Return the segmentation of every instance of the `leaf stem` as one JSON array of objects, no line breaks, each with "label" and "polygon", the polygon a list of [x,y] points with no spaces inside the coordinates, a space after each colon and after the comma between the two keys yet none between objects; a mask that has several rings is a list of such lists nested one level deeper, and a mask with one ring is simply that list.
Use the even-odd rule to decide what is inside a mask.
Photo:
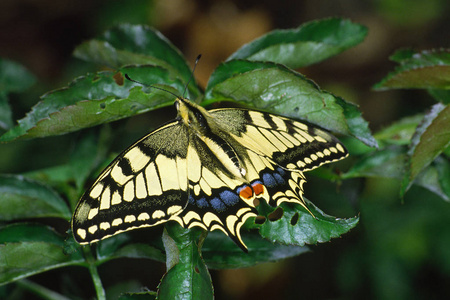
[{"label": "leaf stem", "polygon": [[17,285],[21,286],[23,288],[28,290],[36,295],[40,296],[42,299],[51,300],[68,300],[70,299],[66,297],[41,285],[26,279],[22,279],[22,280],[17,281]]},{"label": "leaf stem", "polygon": [[85,246],[87,247],[83,247],[83,249],[88,268],[92,278],[94,285],[97,297],[98,300],[106,300],[106,296],[105,293],[100,277],[98,273],[97,265],[94,257],[91,251],[91,247],[89,246]]}]

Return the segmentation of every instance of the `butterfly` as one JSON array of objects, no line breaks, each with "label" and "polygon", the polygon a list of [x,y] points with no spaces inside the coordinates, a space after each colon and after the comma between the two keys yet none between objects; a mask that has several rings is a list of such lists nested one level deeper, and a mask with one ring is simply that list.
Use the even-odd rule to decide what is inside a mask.
[{"label": "butterfly", "polygon": [[175,221],[185,228],[199,227],[207,231],[220,230],[230,237],[244,252],[248,251],[240,233],[241,227],[247,219],[258,215],[256,208],[262,199],[275,208],[285,202],[297,203],[311,213],[303,198],[303,185],[306,181],[304,173],[325,164],[343,159],[349,154],[344,146],[332,135],[320,129],[286,117],[259,111],[239,108],[223,108],[208,110],[182,97],[177,97],[175,101],[177,116],[175,120],[159,127],[130,146],[111,162],[81,198],[75,210],[71,224],[75,240],[81,244],[93,243],[128,230],[157,225],[169,221]]}]

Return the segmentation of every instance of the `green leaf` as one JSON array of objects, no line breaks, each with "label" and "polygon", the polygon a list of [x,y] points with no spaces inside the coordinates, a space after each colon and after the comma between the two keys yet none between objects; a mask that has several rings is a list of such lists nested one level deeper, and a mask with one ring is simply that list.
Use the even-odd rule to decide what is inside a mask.
[{"label": "green leaf", "polygon": [[202,231],[197,229],[190,229],[186,230],[177,224],[173,224],[167,223],[166,227],[169,238],[165,232],[166,238],[172,239],[171,243],[172,247],[167,247],[166,242],[166,253],[168,257],[168,271],[164,276],[158,288],[158,299],[213,299],[213,292],[211,279],[206,266],[200,254],[200,250],[197,244],[198,239]]},{"label": "green leaf", "polygon": [[406,151],[404,148],[396,146],[390,146],[378,151],[374,151],[367,154],[362,157],[354,164],[350,170],[340,176],[344,179],[363,177],[381,177],[401,179],[403,175],[404,163],[406,155]]},{"label": "green leaf", "polygon": [[254,61],[269,61],[283,64],[291,68],[295,68],[304,67],[319,62],[336,55],[362,42],[367,34],[367,27],[343,19],[337,18],[331,18],[307,23],[295,29],[281,30],[275,30],[243,46],[226,60],[243,59]]},{"label": "green leaf", "polygon": [[[192,72],[180,51],[157,30],[141,25],[122,24],[107,31],[99,38],[84,43],[75,49],[74,54],[78,58],[100,64],[106,65],[113,68],[119,68],[125,65],[136,64],[145,64],[162,67],[167,70],[172,78],[180,79],[183,84],[187,84]],[[190,85],[192,94],[189,97],[194,100],[200,93],[199,88],[195,85]],[[147,84],[153,84],[156,82],[147,81],[143,82]]]},{"label": "green leaf", "polygon": [[19,64],[13,61],[4,58],[0,58],[0,93],[6,94],[12,92],[21,92],[29,87],[35,83],[36,79],[26,68]]},{"label": "green leaf", "polygon": [[447,199],[445,200],[449,201],[450,199],[450,161],[447,159],[443,157],[437,157],[434,163],[435,163],[435,167],[437,171],[437,176],[443,194],[446,195]]},{"label": "green leaf", "polygon": [[101,129],[94,128],[85,132],[77,142],[73,151],[70,155],[69,166],[72,175],[71,177],[75,180],[77,188],[81,191],[84,187],[86,181],[93,170],[103,161],[107,154],[107,148],[105,140],[108,139],[109,132],[105,133],[104,127]]},{"label": "green leaf", "polygon": [[448,147],[450,146],[450,106],[446,106],[440,103],[433,106],[430,112],[426,114],[422,123],[417,128],[408,152],[409,159],[407,163],[407,171],[402,182],[401,195],[403,196],[406,191],[407,191],[418,174],[423,170],[441,153]]},{"label": "green leaf", "polygon": [[45,242],[57,245],[62,246],[64,245],[64,241],[61,236],[52,228],[42,224],[34,223],[12,223],[14,224],[7,225],[0,228],[0,244],[10,243],[29,242]]},{"label": "green leaf", "polygon": [[27,116],[19,121],[19,125],[1,136],[0,141],[9,141],[19,138],[33,138],[64,134],[85,128],[121,119],[173,104],[174,96],[166,92],[144,87],[124,79],[122,74],[128,74],[135,79],[144,82],[152,82],[158,84],[164,84],[163,88],[171,92],[178,93],[172,87],[176,88],[181,92],[184,88],[184,84],[177,80],[172,80],[169,73],[165,70],[158,67],[142,66],[140,67],[127,67],[120,69],[119,73],[103,72],[80,77],[71,83],[68,87],[51,92],[42,97],[42,101],[35,105]]},{"label": "green leaf", "polygon": [[368,122],[362,118],[362,114],[357,105],[346,101],[340,97],[335,96],[336,104],[342,107],[345,120],[348,126],[348,129],[351,135],[361,141],[365,144],[371,147],[378,147],[378,144],[376,140],[372,135],[368,125]]},{"label": "green leaf", "polygon": [[9,129],[13,126],[12,113],[11,108],[8,102],[8,98],[5,92],[0,92],[0,129],[8,130]]},{"label": "green leaf", "polygon": [[417,176],[414,181],[414,184],[418,185],[436,194],[446,201],[450,201],[450,194],[448,188],[448,182],[450,182],[450,175],[449,177],[450,169],[450,164],[448,160],[441,157],[437,157],[435,162],[434,162],[420,173]]},{"label": "green leaf", "polygon": [[12,92],[21,92],[31,86],[35,81],[35,77],[25,68],[21,65],[13,61],[6,59],[0,58],[0,128],[6,130],[10,129],[13,125],[12,114],[11,108],[8,101],[8,94]]},{"label": "green leaf", "polygon": [[283,216],[279,219],[275,221],[266,220],[264,224],[261,225],[260,230],[261,235],[271,241],[281,243],[287,245],[295,245],[302,246],[306,244],[313,244],[325,242],[342,235],[357,225],[360,217],[355,217],[346,219],[342,219],[329,216],[324,213],[308,201],[308,206],[316,218],[298,205],[291,206],[282,204]]},{"label": "green leaf", "polygon": [[50,228],[42,225],[30,224],[16,224],[0,228],[0,285],[56,268],[81,263],[83,258],[80,252],[74,252],[70,254],[66,254],[63,250],[64,238],[57,234]]},{"label": "green leaf", "polygon": [[[405,147],[401,147],[393,145],[380,150],[372,152],[365,155],[361,158],[345,173],[340,175],[342,179],[359,178],[368,177],[391,178],[401,181],[404,176],[405,161],[407,156]],[[413,183],[426,189],[436,194],[445,200],[450,200],[450,191],[448,182],[450,182],[450,163],[445,158],[437,157],[435,161],[423,171],[417,175]]]},{"label": "green leaf", "polygon": [[374,136],[377,140],[383,143],[401,145],[405,145],[409,144],[414,133],[418,125],[422,120],[424,116],[422,114],[406,117],[383,129],[376,133]]},{"label": "green leaf", "polygon": [[278,64],[244,61],[230,61],[220,65],[212,75],[205,92],[205,98],[204,105],[218,101],[237,101],[264,110],[294,118],[301,119],[331,131],[354,136],[370,146],[377,146],[376,140],[372,136],[367,125],[356,106],[319,89],[314,83],[298,73]]},{"label": "green leaf", "polygon": [[[154,239],[145,239],[145,241],[133,239],[132,235],[128,232],[122,233],[101,241],[97,245],[97,256],[100,262],[102,263],[111,259],[127,257],[128,258],[145,258],[163,262],[166,260],[162,245],[155,245]],[[141,233],[145,233],[145,229],[140,229]]]},{"label": "green leaf", "polygon": [[68,220],[71,218],[71,212],[63,199],[54,191],[49,187],[37,181],[31,180],[19,175],[0,175],[0,204],[0,220],[5,221],[27,218],[32,218],[53,217],[62,218]]},{"label": "green leaf", "polygon": [[268,240],[263,239],[257,234],[242,234],[243,239],[248,247],[249,252],[245,253],[233,243],[231,239],[219,231],[214,231],[209,233],[202,248],[202,255],[208,267],[214,269],[225,269],[249,267],[260,263],[277,261],[302,254],[309,251],[309,247],[290,246],[270,243]]},{"label": "green leaf", "polygon": [[393,59],[400,64],[394,71],[390,73],[381,81],[374,86],[375,89],[382,90],[397,88],[421,88],[446,89],[450,89],[450,53],[448,50],[440,49],[441,50],[423,51],[418,53],[414,53],[402,51],[393,55]]},{"label": "green leaf", "polygon": [[450,105],[450,90],[434,89],[428,89],[428,93],[437,101],[441,102],[448,105],[449,103]]}]

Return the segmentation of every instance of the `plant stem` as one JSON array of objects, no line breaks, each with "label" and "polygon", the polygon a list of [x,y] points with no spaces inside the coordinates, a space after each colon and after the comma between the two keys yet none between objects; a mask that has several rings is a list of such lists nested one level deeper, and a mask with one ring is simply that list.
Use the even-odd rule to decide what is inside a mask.
[{"label": "plant stem", "polygon": [[82,248],[83,249],[88,268],[92,278],[94,285],[97,297],[98,300],[106,300],[106,297],[104,289],[99,275],[98,272],[96,263],[91,251],[91,247],[87,246]]},{"label": "plant stem", "polygon": [[37,295],[43,299],[52,300],[68,300],[70,299],[66,297],[41,285],[26,279],[23,279],[16,282],[19,286],[28,290],[36,295]]}]

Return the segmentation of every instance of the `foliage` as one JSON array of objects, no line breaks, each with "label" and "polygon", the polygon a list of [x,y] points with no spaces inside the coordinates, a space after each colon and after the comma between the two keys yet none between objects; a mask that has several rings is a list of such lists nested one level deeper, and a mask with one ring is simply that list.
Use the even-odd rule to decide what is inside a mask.
[{"label": "foliage", "polygon": [[[0,284],[22,282],[23,287],[52,299],[64,298],[43,287],[22,279],[38,273],[69,266],[81,266],[89,269],[99,299],[106,296],[96,267],[119,258],[141,258],[166,261],[167,269],[156,292],[122,294],[121,299],[156,298],[211,299],[213,291],[208,268],[243,268],[263,262],[276,261],[301,254],[309,250],[303,245],[328,241],[345,233],[358,224],[358,218],[341,219],[329,216],[310,203],[316,219],[302,209],[286,205],[280,209],[282,217],[272,221],[269,216],[263,224],[250,219],[245,226],[249,231],[242,233],[250,253],[245,254],[220,232],[205,233],[197,229],[186,230],[175,224],[166,224],[162,244],[160,235],[144,237],[133,232],[124,233],[85,247],[76,244],[68,230],[71,213],[79,197],[95,176],[111,159],[111,127],[107,123],[172,105],[173,97],[168,93],[125,80],[124,73],[138,81],[154,85],[183,96],[192,71],[179,51],[156,30],[143,26],[120,25],[109,30],[99,38],[83,43],[74,52],[77,58],[114,69],[81,76],[65,87],[47,93],[16,126],[12,127],[11,110],[7,101],[8,93],[24,89],[33,83],[33,77],[18,64],[2,61],[0,74],[10,74],[0,77],[0,125],[7,130],[0,138],[3,142],[41,138],[81,131],[81,136],[65,164],[17,175],[7,174],[0,175],[0,258]],[[424,187],[445,200],[450,200],[449,125],[449,54],[446,50],[420,52],[400,51],[391,58],[401,65],[377,85],[376,89],[405,88],[425,88],[436,101],[428,113],[402,119],[372,136],[357,106],[321,89],[306,77],[291,69],[311,65],[336,55],[362,42],[367,33],[366,27],[345,20],[334,18],[307,23],[296,29],[271,32],[239,49],[214,71],[203,94],[196,82],[189,83],[186,93],[189,98],[207,107],[226,101],[231,105],[244,105],[300,119],[345,136],[345,143],[352,155],[343,172],[323,167],[314,174],[326,181],[344,182],[353,178],[396,178],[402,180],[401,196],[414,184]]]}]

